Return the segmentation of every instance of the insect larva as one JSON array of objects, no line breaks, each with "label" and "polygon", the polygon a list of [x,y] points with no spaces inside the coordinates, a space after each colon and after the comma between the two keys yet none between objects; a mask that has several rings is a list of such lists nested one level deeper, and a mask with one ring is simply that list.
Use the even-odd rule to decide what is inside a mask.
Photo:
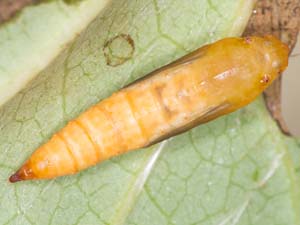
[{"label": "insect larva", "polygon": [[272,36],[263,37],[227,38],[210,45],[201,48],[177,61],[150,74],[146,77],[115,93],[110,97],[93,106],[57,133],[45,144],[35,151],[29,159],[15,174],[10,177],[11,182],[33,179],[46,179],[75,173],[99,162],[125,152],[147,146],[169,137],[185,131],[200,124],[236,110],[246,105],[252,101],[286,68],[288,61],[288,47]]}]

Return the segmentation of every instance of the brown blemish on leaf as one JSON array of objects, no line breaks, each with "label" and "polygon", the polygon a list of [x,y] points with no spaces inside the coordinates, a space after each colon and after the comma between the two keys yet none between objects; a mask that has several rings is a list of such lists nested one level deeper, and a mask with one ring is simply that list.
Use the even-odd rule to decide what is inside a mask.
[{"label": "brown blemish on leaf", "polygon": [[124,64],[127,61],[132,58],[135,48],[134,41],[129,34],[120,34],[108,40],[104,45],[103,50],[107,65],[114,67]]},{"label": "brown blemish on leaf", "polygon": [[[288,45],[291,51],[295,45],[297,38],[299,30],[300,20],[300,0],[258,0],[256,7],[245,32],[243,36],[256,35],[262,35],[271,34],[279,38]],[[281,77],[273,83],[264,93],[265,102],[269,111],[276,122],[277,122],[283,133],[290,135],[289,130],[283,118],[281,108]]]}]

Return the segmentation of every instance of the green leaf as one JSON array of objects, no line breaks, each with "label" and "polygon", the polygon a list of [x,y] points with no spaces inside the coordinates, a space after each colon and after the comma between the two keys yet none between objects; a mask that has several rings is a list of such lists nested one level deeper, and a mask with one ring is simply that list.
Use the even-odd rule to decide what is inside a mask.
[{"label": "green leaf", "polygon": [[282,137],[286,140],[286,144],[290,153],[292,157],[292,159],[294,166],[295,171],[297,176],[298,184],[300,187],[300,139],[293,138],[285,136]]},{"label": "green leaf", "polygon": [[[86,0],[81,3],[73,4],[69,5],[59,0],[51,1],[47,0],[47,4],[42,3],[38,5],[27,7],[19,14],[10,21],[0,25],[0,106],[4,103],[21,89],[47,65],[52,61],[65,46],[69,42],[73,40],[99,13],[111,0]],[[65,2],[71,3],[70,0]]]},{"label": "green leaf", "polygon": [[45,181],[22,182],[15,184],[8,183],[7,177],[21,165],[39,145],[45,141],[68,121],[93,104],[130,82],[204,44],[226,36],[240,35],[251,12],[253,2],[248,0],[190,0],[186,1],[174,0],[149,0],[133,1],[119,0],[113,2],[95,21],[34,80],[21,92],[0,109],[0,224],[94,224],[160,224],[251,225],[299,225],[299,208],[296,202],[298,190],[295,171],[282,135],[268,114],[262,101],[258,100],[249,106],[235,113],[143,150],[129,153],[100,164],[77,175]]}]

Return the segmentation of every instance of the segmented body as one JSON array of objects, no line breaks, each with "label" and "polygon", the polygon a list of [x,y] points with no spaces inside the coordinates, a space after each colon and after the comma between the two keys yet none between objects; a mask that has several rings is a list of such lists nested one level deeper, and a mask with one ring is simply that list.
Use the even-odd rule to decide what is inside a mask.
[{"label": "segmented body", "polygon": [[45,144],[40,147],[23,166],[20,170],[9,179],[13,182],[21,180],[50,178],[75,173],[99,162],[119,154],[150,145],[168,137],[184,131],[192,127],[236,110],[254,100],[278,75],[287,66],[288,48],[277,39],[267,36],[268,37],[234,38],[228,38],[202,48],[175,62],[155,72],[112,95],[89,109],[57,133]]}]

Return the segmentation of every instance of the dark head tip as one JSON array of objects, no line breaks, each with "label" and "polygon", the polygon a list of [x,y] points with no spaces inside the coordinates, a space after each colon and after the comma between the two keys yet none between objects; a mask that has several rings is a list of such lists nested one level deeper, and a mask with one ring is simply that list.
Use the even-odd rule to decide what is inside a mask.
[{"label": "dark head tip", "polygon": [[19,182],[17,181],[22,181],[22,180],[19,174],[18,173],[17,171],[16,173],[11,176],[10,175],[9,181],[12,183]]}]

